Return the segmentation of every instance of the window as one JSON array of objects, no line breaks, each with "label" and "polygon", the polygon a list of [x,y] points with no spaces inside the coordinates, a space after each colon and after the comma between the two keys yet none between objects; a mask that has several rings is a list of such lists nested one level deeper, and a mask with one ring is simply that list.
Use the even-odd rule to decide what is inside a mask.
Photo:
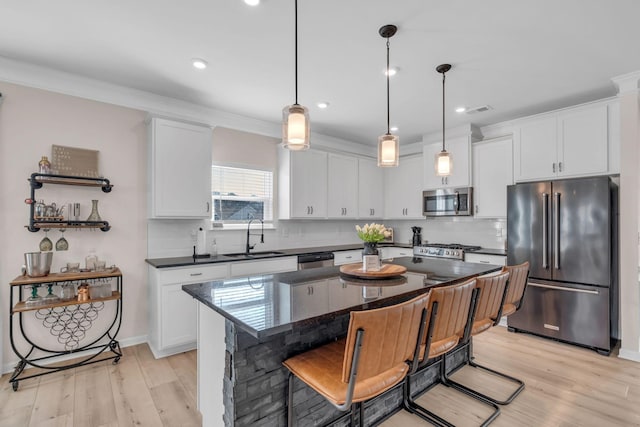
[{"label": "window", "polygon": [[248,219],[253,218],[269,222],[273,221],[273,172],[264,170],[212,165],[212,195],[213,219],[224,224],[245,223]]}]

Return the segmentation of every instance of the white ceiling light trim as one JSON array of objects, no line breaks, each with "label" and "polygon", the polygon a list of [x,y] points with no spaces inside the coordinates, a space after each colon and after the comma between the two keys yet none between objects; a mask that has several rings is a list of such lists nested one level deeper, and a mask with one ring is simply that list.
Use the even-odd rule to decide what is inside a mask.
[{"label": "white ceiling light trim", "polygon": [[191,61],[193,67],[199,70],[203,70],[207,68],[208,64],[209,63],[205,60],[201,58],[193,58]]}]

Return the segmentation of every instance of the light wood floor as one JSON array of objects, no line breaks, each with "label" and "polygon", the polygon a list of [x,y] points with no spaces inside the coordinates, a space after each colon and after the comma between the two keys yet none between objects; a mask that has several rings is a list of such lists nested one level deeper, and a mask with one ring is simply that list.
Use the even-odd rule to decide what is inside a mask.
[{"label": "light wood floor", "polygon": [[[125,355],[117,366],[107,362],[19,382],[21,386],[17,392],[12,391],[6,374],[0,380],[0,426],[73,426],[77,427],[110,426],[200,426],[201,420],[196,408],[196,355],[194,351],[155,361],[146,344],[123,349]],[[498,327],[477,337],[475,341],[475,354],[480,363],[514,374],[526,382],[526,388],[512,404],[502,408],[502,413],[491,426],[550,426],[567,427],[640,426],[640,364],[613,357],[602,357],[595,352],[522,334],[508,333],[505,328]],[[483,406],[452,389],[439,385],[420,398],[419,402],[459,426],[478,426],[479,417],[489,414]],[[452,377],[459,381],[504,397],[512,386],[472,368],[465,367]],[[400,412],[384,423],[383,427],[410,427],[427,425],[407,412]]]}]

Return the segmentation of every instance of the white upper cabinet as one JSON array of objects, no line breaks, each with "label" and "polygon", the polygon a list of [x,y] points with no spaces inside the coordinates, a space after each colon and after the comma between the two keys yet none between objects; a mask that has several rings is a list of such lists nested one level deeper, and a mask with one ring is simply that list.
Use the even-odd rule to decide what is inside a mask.
[{"label": "white upper cabinet", "polygon": [[474,217],[479,218],[501,218],[507,216],[507,186],[513,184],[512,138],[505,138],[472,143],[473,175],[473,189]]},{"label": "white upper cabinet", "polygon": [[156,118],[151,118],[148,129],[149,141],[149,218],[204,218],[211,217],[211,175],[212,153],[212,133],[210,127],[191,124]]},{"label": "white upper cabinet", "polygon": [[559,113],[558,118],[558,176],[573,176],[591,174],[605,174],[608,169],[608,128],[607,105],[602,105],[595,107],[572,110]]},{"label": "white upper cabinet", "polygon": [[327,218],[327,153],[313,150],[301,151],[292,151],[279,147],[278,202],[280,219],[303,218]]},{"label": "white upper cabinet", "polygon": [[609,169],[609,154],[611,150],[609,136],[609,105],[605,103],[598,103],[547,114],[531,119],[526,119],[516,124],[514,130],[514,172],[516,181],[523,181],[604,174],[615,172]]},{"label": "white upper cabinet", "polygon": [[422,212],[423,161],[422,156],[408,158],[401,158],[400,163],[398,167],[385,169],[384,195],[385,201],[385,219],[424,219]]},{"label": "white upper cabinet", "polygon": [[441,188],[464,187],[470,186],[471,182],[470,164],[471,152],[471,146],[470,137],[466,136],[462,136],[445,140],[445,149],[450,153],[452,161],[452,175],[445,177],[437,176],[435,170],[435,159],[437,154],[442,150],[442,142],[425,145],[423,149],[424,167],[424,189],[428,190]]},{"label": "white upper cabinet", "polygon": [[345,156],[334,154],[328,154],[328,218],[354,219],[357,215],[358,189],[358,160],[354,157]]},{"label": "white upper cabinet", "polygon": [[377,162],[373,160],[363,159],[358,159],[358,218],[365,219],[379,219],[384,217],[384,169],[377,166]]},{"label": "white upper cabinet", "polygon": [[552,178],[556,175],[555,171],[557,160],[557,135],[556,116],[551,116],[528,121],[522,124],[514,130],[514,140],[515,146],[514,167],[517,181],[526,180]]}]

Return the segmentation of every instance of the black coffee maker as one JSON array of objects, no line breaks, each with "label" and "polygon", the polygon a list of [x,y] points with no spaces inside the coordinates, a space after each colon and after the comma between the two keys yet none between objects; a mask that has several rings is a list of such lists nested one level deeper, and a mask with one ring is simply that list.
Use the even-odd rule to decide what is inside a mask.
[{"label": "black coffee maker", "polygon": [[419,246],[422,244],[421,227],[416,226],[412,226],[414,227],[411,227],[413,234],[412,241],[412,245],[415,246]]}]

